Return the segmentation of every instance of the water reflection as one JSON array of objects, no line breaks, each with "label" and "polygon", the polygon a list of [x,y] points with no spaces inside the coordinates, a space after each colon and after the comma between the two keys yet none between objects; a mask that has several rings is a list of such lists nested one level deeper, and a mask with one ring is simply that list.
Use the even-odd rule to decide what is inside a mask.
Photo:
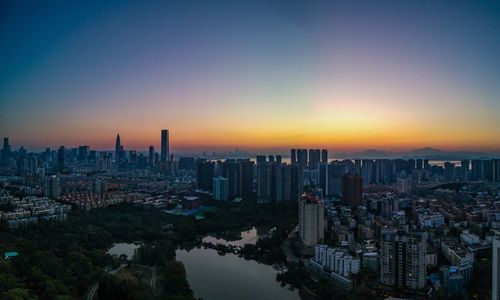
[{"label": "water reflection", "polygon": [[176,259],[185,265],[188,281],[196,296],[208,300],[232,299],[249,300],[259,299],[266,300],[289,300],[300,299],[298,291],[282,287],[276,280],[277,271],[272,266],[261,264],[251,260],[246,260],[233,254],[229,254],[221,256],[213,249],[196,248],[189,251],[181,250],[176,250]]}]

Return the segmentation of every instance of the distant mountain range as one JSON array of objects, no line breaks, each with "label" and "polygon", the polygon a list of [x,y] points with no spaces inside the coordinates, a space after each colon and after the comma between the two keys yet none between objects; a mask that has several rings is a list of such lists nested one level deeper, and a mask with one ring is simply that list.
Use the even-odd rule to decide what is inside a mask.
[{"label": "distant mountain range", "polygon": [[393,158],[422,158],[432,160],[451,160],[470,159],[493,158],[500,158],[500,154],[496,153],[473,152],[469,151],[446,151],[429,147],[421,148],[403,152],[397,152],[383,151],[372,149],[361,152],[349,153],[342,153],[334,154],[335,158],[350,159],[366,159],[370,158],[374,159]]}]

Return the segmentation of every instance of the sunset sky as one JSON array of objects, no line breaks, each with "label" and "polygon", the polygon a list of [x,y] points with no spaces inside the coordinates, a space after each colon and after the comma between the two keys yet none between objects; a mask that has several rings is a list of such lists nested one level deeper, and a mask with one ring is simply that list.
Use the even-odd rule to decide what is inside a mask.
[{"label": "sunset sky", "polygon": [[146,149],[150,144],[159,147],[161,128],[169,128],[172,151],[227,150],[237,147],[252,150],[274,150],[295,147],[323,147],[337,151],[358,151],[371,148],[396,151],[428,146],[449,150],[472,150],[500,152],[500,1],[486,1],[240,1],[2,1],[0,5],[0,137],[8,136],[15,148],[22,145],[30,149],[40,149],[45,147],[89,145],[99,149],[113,149],[115,136],[119,132],[125,148]]}]

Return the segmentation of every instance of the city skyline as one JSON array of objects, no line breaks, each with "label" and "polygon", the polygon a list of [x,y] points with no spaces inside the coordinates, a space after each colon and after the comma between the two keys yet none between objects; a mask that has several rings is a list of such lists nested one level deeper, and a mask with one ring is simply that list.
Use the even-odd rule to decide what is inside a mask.
[{"label": "city skyline", "polygon": [[295,147],[324,147],[345,153],[373,149],[400,151],[428,146],[446,150],[500,152],[500,108],[498,80],[500,76],[500,4],[447,1],[417,1],[403,4],[390,1],[356,3],[339,1],[304,4],[300,1],[210,2],[189,1],[181,3],[158,1],[143,2],[125,1],[104,5],[97,3],[69,3],[56,1],[49,4],[10,2],[1,4],[2,22],[0,29],[0,63],[3,71],[0,78],[0,136],[9,136],[15,148],[22,145],[30,149],[51,146],[88,144],[100,149],[113,149],[113,138],[119,131],[127,147],[146,150],[150,144],[158,147],[156,131],[167,126],[171,131],[171,150],[185,152],[222,150],[240,148],[270,152]]}]

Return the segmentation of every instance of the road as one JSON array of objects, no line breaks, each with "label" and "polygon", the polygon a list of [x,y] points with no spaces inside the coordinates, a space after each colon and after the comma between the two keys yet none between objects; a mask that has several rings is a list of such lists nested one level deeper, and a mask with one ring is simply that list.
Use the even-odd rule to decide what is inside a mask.
[{"label": "road", "polygon": [[[97,291],[99,286],[98,282],[91,287],[91,288],[86,298],[86,300],[93,300]],[[127,264],[122,264],[117,268],[108,272],[110,274],[114,274],[116,273],[123,268],[127,266]]]}]

